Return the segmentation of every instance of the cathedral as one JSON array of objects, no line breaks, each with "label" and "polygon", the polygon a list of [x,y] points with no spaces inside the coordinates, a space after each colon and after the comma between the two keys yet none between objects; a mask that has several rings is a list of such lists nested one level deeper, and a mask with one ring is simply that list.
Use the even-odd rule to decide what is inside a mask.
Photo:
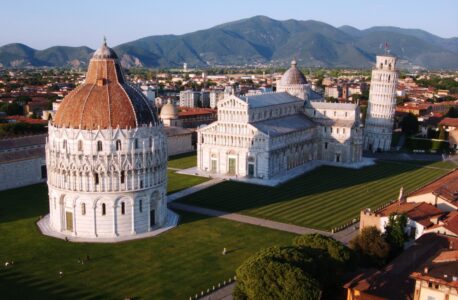
[{"label": "cathedral", "polygon": [[65,97],[57,112],[53,121],[49,123],[49,132],[46,148],[46,159],[48,174],[49,202],[50,213],[47,227],[59,237],[76,237],[96,240],[101,238],[120,239],[150,232],[163,226],[169,213],[166,206],[167,178],[167,143],[162,124],[157,115],[156,111],[142,93],[126,81],[115,52],[104,43],[90,59],[85,82]]},{"label": "cathedral", "polygon": [[359,106],[355,104],[326,103],[321,96],[312,91],[305,77],[297,67],[296,61],[292,61],[290,68],[283,75],[277,86],[276,92],[250,96],[241,96],[231,95],[218,103],[218,121],[198,130],[197,161],[198,171],[202,173],[265,179],[270,179],[288,174],[289,170],[314,162],[348,167],[355,166],[362,161],[363,132],[360,116]]}]

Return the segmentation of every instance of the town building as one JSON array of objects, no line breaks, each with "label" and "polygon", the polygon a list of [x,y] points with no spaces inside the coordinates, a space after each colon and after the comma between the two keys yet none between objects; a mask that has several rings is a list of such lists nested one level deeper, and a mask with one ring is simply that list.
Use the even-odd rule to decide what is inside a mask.
[{"label": "town building", "polygon": [[376,56],[376,63],[375,67],[372,71],[368,105],[367,113],[364,132],[364,149],[374,152],[379,150],[384,151],[390,150],[391,146],[392,133],[394,122],[394,117],[396,106],[396,89],[398,74],[396,67],[396,57],[386,54]]},{"label": "town building", "polygon": [[414,245],[408,248],[386,266],[380,270],[374,269],[363,270],[343,286],[347,289],[347,300],[360,300],[364,299],[385,300],[403,300],[407,299],[422,300],[444,299],[453,300],[458,299],[458,238],[433,233],[429,233],[422,236],[415,241]]},{"label": "town building", "polygon": [[216,110],[218,102],[225,98],[225,94],[224,90],[211,90],[209,96],[210,100],[209,107]]},{"label": "town building", "polygon": [[197,163],[198,170],[203,173],[268,179],[287,174],[294,168],[317,162],[325,162],[339,166],[355,166],[362,162],[362,132],[358,105],[352,104],[324,103],[322,98],[312,91],[305,77],[299,70],[293,60],[290,69],[285,72],[278,84],[277,92],[250,96],[241,96],[231,95],[218,103],[218,121],[198,130]]},{"label": "town building", "polygon": [[45,147],[46,135],[40,135],[26,136],[0,139],[0,176],[3,180],[0,180],[0,190],[4,190],[35,184],[45,182],[47,177],[45,154]]},{"label": "town building", "polygon": [[164,131],[167,137],[167,147],[169,156],[174,155],[190,152],[195,150],[193,144],[193,131],[182,127],[182,120],[179,119],[178,110],[173,103],[170,101],[161,108],[160,118],[164,125]]},{"label": "town building", "polygon": [[189,108],[199,107],[199,103],[201,95],[201,93],[197,91],[190,90],[180,91],[180,107],[191,107]]},{"label": "town building", "polygon": [[106,239],[113,241],[135,238],[139,235],[151,232],[168,224],[174,214],[167,210],[166,202],[167,184],[167,146],[162,124],[150,102],[135,86],[126,82],[116,53],[104,43],[90,59],[85,82],[65,97],[60,106],[53,121],[49,122],[49,132],[46,147],[46,161],[48,173],[49,207],[49,215],[38,223],[42,231],[50,235],[72,239],[82,238],[95,242]]},{"label": "town building", "polygon": [[431,204],[438,208],[442,211],[447,212],[455,210],[458,210],[458,170],[454,170],[424,186],[407,195],[406,198],[406,202],[414,202],[416,203],[423,202]]}]

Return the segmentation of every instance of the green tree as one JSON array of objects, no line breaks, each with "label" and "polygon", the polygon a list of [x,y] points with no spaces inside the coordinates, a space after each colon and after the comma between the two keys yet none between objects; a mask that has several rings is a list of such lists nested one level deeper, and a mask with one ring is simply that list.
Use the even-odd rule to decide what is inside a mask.
[{"label": "green tree", "polygon": [[22,115],[23,113],[23,107],[17,103],[13,102],[14,103],[0,103],[0,111],[2,111],[11,116],[12,115]]},{"label": "green tree", "polygon": [[446,137],[446,132],[444,126],[440,126],[439,131],[438,139],[440,140],[444,140],[448,137]]},{"label": "green tree", "polygon": [[321,295],[320,282],[311,275],[318,272],[318,268],[316,264],[316,259],[304,250],[294,247],[272,247],[262,250],[244,262],[236,271],[237,281],[237,285],[233,295],[235,299],[320,299]]},{"label": "green tree", "polygon": [[385,227],[384,240],[390,245],[391,255],[394,256],[403,250],[404,245],[408,238],[407,233],[406,235],[405,230],[407,223],[407,217],[403,214],[397,215],[393,214],[389,216],[388,224]]},{"label": "green tree", "polygon": [[369,226],[362,229],[360,233],[352,240],[350,242],[350,247],[358,254],[362,264],[369,266],[375,265],[376,266],[380,266],[384,264],[389,254],[390,248],[389,244],[384,240],[380,232],[375,226]]},{"label": "green tree", "polygon": [[308,247],[314,249],[319,249],[323,250],[327,252],[331,258],[341,263],[346,264],[350,262],[351,258],[351,253],[350,249],[345,246],[331,237],[326,236],[318,234],[308,234],[296,237],[293,241],[293,244],[300,247]]},{"label": "green tree", "polygon": [[408,135],[412,135],[418,132],[419,128],[419,123],[417,117],[411,113],[407,114],[409,115],[404,116],[400,123],[401,128],[403,133],[407,134]]},{"label": "green tree", "polygon": [[458,111],[453,107],[451,107],[445,116],[451,118],[458,118]]}]

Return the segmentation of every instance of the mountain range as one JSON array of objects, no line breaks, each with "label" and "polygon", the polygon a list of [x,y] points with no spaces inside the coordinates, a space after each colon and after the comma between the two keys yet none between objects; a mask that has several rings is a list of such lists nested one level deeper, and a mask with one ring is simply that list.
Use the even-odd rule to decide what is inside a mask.
[{"label": "mountain range", "polygon": [[[325,23],[311,20],[303,21],[293,19],[281,21],[262,16],[250,18],[223,24],[207,29],[181,35],[164,35],[150,36],[122,44],[114,47],[124,67],[181,67],[185,62],[191,67],[266,65],[286,66],[294,57],[302,67],[339,67],[366,68],[372,66],[376,54],[384,54],[383,44],[388,43],[390,52],[398,57],[401,68],[458,69],[458,38],[442,38],[420,29],[407,29],[395,27],[379,26],[361,30],[347,25],[337,28]],[[76,47],[56,46],[42,50],[33,49],[23,44],[16,43],[0,46],[0,67],[62,67],[66,66],[83,67],[87,64],[94,50],[88,47]]]}]

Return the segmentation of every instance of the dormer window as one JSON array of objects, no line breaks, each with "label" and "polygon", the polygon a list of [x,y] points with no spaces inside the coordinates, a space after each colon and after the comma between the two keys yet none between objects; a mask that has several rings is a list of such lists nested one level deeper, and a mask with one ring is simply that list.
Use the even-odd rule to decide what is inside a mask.
[{"label": "dormer window", "polygon": [[97,151],[99,152],[103,150],[103,148],[102,141],[97,141]]},{"label": "dormer window", "polygon": [[116,151],[120,151],[121,149],[121,141],[120,140],[116,140]]},{"label": "dormer window", "polygon": [[78,151],[83,151],[83,144],[81,140],[79,140],[78,143]]}]

